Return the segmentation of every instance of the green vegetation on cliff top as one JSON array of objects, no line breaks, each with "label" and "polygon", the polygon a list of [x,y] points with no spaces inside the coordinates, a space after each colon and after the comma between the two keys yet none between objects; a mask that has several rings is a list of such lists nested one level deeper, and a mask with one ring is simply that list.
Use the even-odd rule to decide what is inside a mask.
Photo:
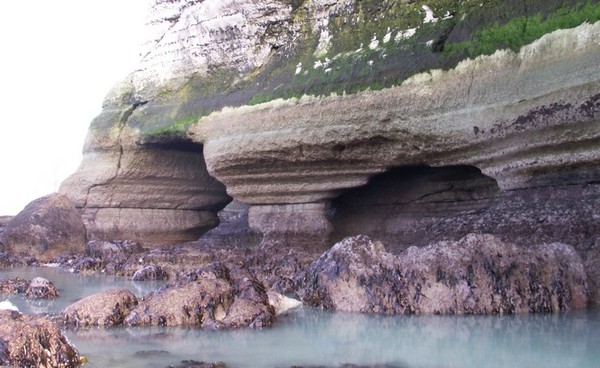
[{"label": "green vegetation on cliff top", "polygon": [[[280,98],[290,98],[308,95],[350,94],[368,89],[376,90],[400,84],[414,74],[437,68],[449,69],[465,58],[494,53],[497,49],[509,48],[515,50],[556,29],[575,27],[585,22],[594,22],[600,19],[600,1],[554,0],[422,0],[408,1],[386,0],[359,0],[351,12],[337,14],[329,19],[329,37],[323,37],[308,15],[308,1],[292,1],[294,13],[293,21],[301,26],[301,35],[294,43],[278,50],[267,65],[250,73],[242,80],[225,71],[218,71],[207,77],[191,76],[188,84],[179,91],[170,91],[159,101],[149,103],[143,116],[133,117],[132,125],[140,128],[145,140],[152,141],[166,135],[185,135],[187,128],[204,116],[223,107],[257,104]],[[437,20],[424,22],[430,8]]]},{"label": "green vegetation on cliff top", "polygon": [[600,4],[589,3],[584,5],[578,5],[568,8],[560,8],[556,12],[545,17],[538,13],[529,17],[517,17],[504,24],[494,24],[476,32],[470,41],[446,44],[444,52],[464,52],[470,57],[493,54],[498,49],[507,48],[517,52],[521,47],[538,39],[544,35],[559,29],[574,28],[586,22],[593,23],[600,20]]}]

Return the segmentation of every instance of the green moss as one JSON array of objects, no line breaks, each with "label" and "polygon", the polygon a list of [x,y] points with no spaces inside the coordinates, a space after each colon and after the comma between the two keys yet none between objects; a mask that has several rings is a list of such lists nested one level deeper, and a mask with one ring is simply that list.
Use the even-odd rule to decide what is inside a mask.
[{"label": "green moss", "polygon": [[584,5],[569,7],[563,7],[556,12],[545,17],[538,13],[529,17],[517,17],[504,24],[494,24],[475,33],[471,41],[451,44],[447,45],[445,51],[449,53],[464,52],[471,57],[493,54],[498,49],[508,48],[517,51],[523,46],[534,41],[542,36],[555,30],[572,28],[580,25],[585,22],[593,23],[600,20],[600,4],[588,3]]},{"label": "green moss", "polygon": [[185,117],[187,118],[182,118],[170,124],[158,126],[151,130],[144,132],[144,138],[150,138],[165,135],[175,135],[180,136],[185,134],[189,126],[195,123],[199,120],[199,117]]},{"label": "green moss", "polygon": [[[138,128],[143,136],[152,141],[153,137],[175,136],[184,139],[188,127],[203,117],[226,106],[254,105],[280,98],[287,99],[310,95],[350,94],[369,89],[377,90],[400,84],[414,74],[437,68],[449,69],[465,58],[492,52],[499,48],[518,48],[558,28],[574,27],[586,21],[597,21],[600,17],[599,2],[569,0],[362,0],[330,17],[328,27],[330,41],[327,48],[316,53],[322,33],[309,12],[310,0],[281,0],[292,7],[294,42],[276,48],[266,64],[241,76],[238,71],[216,69],[205,75],[192,75],[185,86],[175,89],[164,89],[158,98],[137,109],[128,121],[129,126]],[[439,21],[424,24],[425,12],[422,5],[430,6]],[[275,34],[292,31],[274,26],[265,32]],[[412,37],[397,37],[399,33],[414,28]],[[377,47],[368,47],[375,37],[379,42]],[[445,13],[451,13],[452,17],[444,18]]]}]

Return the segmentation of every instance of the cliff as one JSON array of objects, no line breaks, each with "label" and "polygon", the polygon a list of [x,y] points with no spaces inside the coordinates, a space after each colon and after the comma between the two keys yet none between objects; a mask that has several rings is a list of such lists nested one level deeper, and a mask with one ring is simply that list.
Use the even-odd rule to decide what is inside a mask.
[{"label": "cliff", "polygon": [[364,233],[382,240],[388,247],[400,249],[434,240],[456,240],[470,232],[487,232],[516,243],[562,241],[586,252],[600,244],[598,218],[600,140],[600,6],[596,1],[451,1],[259,0],[229,1],[156,0],[148,19],[148,38],[139,68],[107,95],[102,113],[91,123],[80,169],[62,184],[60,191],[70,197],[82,212],[89,239],[134,239],[152,243],[172,243],[195,239],[219,223],[217,214],[232,198],[250,207],[242,219],[249,231],[261,234],[264,242],[278,242],[289,246],[322,247],[343,236]]}]

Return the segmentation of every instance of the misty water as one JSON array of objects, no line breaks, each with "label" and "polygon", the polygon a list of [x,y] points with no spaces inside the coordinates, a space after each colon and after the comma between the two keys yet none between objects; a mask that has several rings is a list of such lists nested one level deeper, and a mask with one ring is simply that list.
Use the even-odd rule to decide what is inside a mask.
[{"label": "misty water", "polygon": [[[331,313],[303,307],[279,317],[273,328],[257,330],[213,331],[179,328],[122,328],[102,329],[94,328],[65,331],[68,338],[89,361],[86,367],[164,367],[181,365],[183,361],[225,362],[228,367],[263,367],[320,366],[337,367],[345,363],[383,367],[416,368],[519,367],[600,367],[600,310],[595,308],[584,311],[547,315],[499,316],[420,316],[382,317],[345,313]],[[0,277],[18,277],[30,279],[36,276],[45,277],[54,282],[62,296],[51,302],[25,300],[22,296],[0,295],[1,300],[10,299],[24,314],[58,313],[66,306],[83,297],[108,288],[123,287],[140,296],[161,285],[157,283],[135,283],[124,278],[98,275],[90,276],[72,274],[63,270],[46,268],[25,268],[21,269],[0,269]]]}]

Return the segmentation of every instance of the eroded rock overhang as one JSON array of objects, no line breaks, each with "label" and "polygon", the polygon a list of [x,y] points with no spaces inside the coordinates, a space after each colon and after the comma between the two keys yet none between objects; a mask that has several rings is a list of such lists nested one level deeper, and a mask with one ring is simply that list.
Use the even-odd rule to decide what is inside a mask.
[{"label": "eroded rock overhang", "polygon": [[[349,95],[279,100],[259,105],[225,109],[202,119],[188,130],[192,140],[203,144],[208,171],[227,187],[228,194],[243,202],[275,211],[273,206],[284,206],[290,223],[297,223],[298,213],[305,213],[306,204],[312,203],[316,223],[321,223],[327,206],[316,212],[314,206],[336,197],[346,189],[363,185],[374,175],[395,167],[421,165],[438,166],[469,165],[478,168],[486,175],[495,179],[502,190],[595,182],[600,176],[600,24],[583,24],[575,29],[555,31],[524,47],[517,53],[506,50],[464,61],[450,71],[435,70],[413,76],[398,87]],[[264,210],[254,210],[265,219]]]}]

